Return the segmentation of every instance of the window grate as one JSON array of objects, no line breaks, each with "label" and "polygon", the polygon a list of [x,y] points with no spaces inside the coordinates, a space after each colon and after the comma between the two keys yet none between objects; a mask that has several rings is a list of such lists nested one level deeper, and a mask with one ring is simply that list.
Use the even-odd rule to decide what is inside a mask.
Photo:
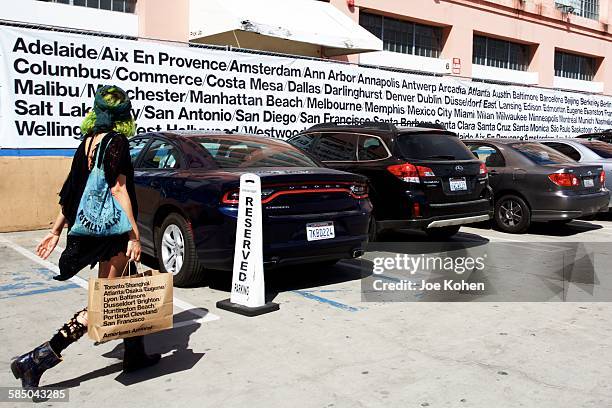
[{"label": "window grate", "polygon": [[581,80],[587,81],[591,81],[594,79],[596,68],[596,63],[595,58],[578,55],[564,52],[556,51],[555,54],[555,76]]},{"label": "window grate", "polygon": [[473,62],[474,64],[521,71],[527,71],[530,59],[529,54],[529,48],[527,45],[501,40],[483,36],[474,36],[473,41]]},{"label": "window grate", "polygon": [[438,27],[419,24],[369,13],[360,12],[360,25],[374,35],[383,41],[383,49],[387,51],[436,58],[440,56],[442,45],[442,29]]},{"label": "window grate", "polygon": [[559,9],[565,12],[591,19],[595,20],[599,20],[599,0],[555,0],[555,6]]},{"label": "window grate", "polygon": [[65,4],[77,6],[94,8],[120,12],[131,13],[135,13],[135,8],[136,0],[37,0],[40,1],[44,1],[48,2]]}]

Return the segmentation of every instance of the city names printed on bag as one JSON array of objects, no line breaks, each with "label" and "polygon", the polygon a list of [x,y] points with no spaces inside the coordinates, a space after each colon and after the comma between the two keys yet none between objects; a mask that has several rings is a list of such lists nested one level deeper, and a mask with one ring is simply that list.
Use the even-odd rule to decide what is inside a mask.
[{"label": "city names printed on bag", "polygon": [[[165,290],[166,285],[152,285],[150,281],[144,281],[142,282],[134,282],[106,283],[102,284],[102,297],[103,303],[102,326],[111,326],[128,324],[142,322],[145,320],[145,316],[159,312],[160,297],[151,297],[154,292]],[[117,333],[108,333],[106,334],[115,335]],[[138,328],[141,330],[149,330],[144,328]]]},{"label": "city names printed on bag", "polygon": [[450,77],[427,76],[321,61],[149,43],[129,40],[5,27],[0,36],[4,81],[8,86],[2,88],[2,136],[0,147],[75,147],[74,137],[80,135],[80,122],[90,108],[88,103],[100,85],[113,84],[122,86],[131,98],[139,132],[188,129],[228,130],[286,138],[314,124],[324,122],[358,123],[364,121],[382,121],[408,127],[422,121],[441,123],[464,138],[509,137],[533,138],[566,137],[612,128],[612,97],[516,86],[472,82]]}]

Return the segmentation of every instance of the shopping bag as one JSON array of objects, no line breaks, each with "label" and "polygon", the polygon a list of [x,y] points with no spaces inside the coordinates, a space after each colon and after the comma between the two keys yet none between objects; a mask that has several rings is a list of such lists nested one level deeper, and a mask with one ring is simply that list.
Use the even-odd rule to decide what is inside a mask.
[{"label": "shopping bag", "polygon": [[154,270],[148,270],[137,274],[108,279],[91,277],[89,281],[88,300],[88,334],[90,338],[100,343],[112,340],[148,334],[172,328],[173,322],[173,274],[164,273]]},{"label": "shopping bag", "polygon": [[125,212],[112,193],[106,179],[103,166],[105,153],[108,147],[111,142],[108,142],[102,153],[102,159],[99,158],[102,149],[101,140],[94,161],[94,165],[89,175],[80,201],[75,220],[69,231],[69,235],[84,236],[104,236],[119,235],[131,230],[132,226]]}]

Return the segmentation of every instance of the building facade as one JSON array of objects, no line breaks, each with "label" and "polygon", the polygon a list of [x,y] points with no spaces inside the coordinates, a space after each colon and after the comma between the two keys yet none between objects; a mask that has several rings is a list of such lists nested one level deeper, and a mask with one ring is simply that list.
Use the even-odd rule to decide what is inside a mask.
[{"label": "building facade", "polygon": [[612,0],[499,0],[495,1],[473,0],[433,1],[419,0],[356,0],[353,8],[339,1],[335,4],[352,15],[355,20],[383,39],[385,51],[360,55],[360,62],[384,65],[408,66],[413,69],[458,75],[479,80],[488,80],[590,92],[612,94],[612,27],[609,23],[612,16]]}]

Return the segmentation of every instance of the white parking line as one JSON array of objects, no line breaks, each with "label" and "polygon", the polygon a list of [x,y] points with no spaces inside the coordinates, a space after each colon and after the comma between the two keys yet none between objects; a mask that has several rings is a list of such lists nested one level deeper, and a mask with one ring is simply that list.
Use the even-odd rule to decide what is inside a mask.
[{"label": "white parking line", "polygon": [[[200,310],[201,309],[189,303],[175,297],[173,299],[173,304],[179,308],[192,314],[199,318],[184,321],[174,324],[173,328],[177,328],[194,324],[199,324],[220,319],[219,316],[209,312]],[[0,236],[0,243],[4,244],[30,260],[58,274],[59,274],[59,267],[50,261],[41,259],[37,255],[23,247],[5,238]],[[69,280],[86,290],[88,289],[88,283],[85,279],[75,276],[69,279]],[[56,248],[61,249],[61,247]]]}]

